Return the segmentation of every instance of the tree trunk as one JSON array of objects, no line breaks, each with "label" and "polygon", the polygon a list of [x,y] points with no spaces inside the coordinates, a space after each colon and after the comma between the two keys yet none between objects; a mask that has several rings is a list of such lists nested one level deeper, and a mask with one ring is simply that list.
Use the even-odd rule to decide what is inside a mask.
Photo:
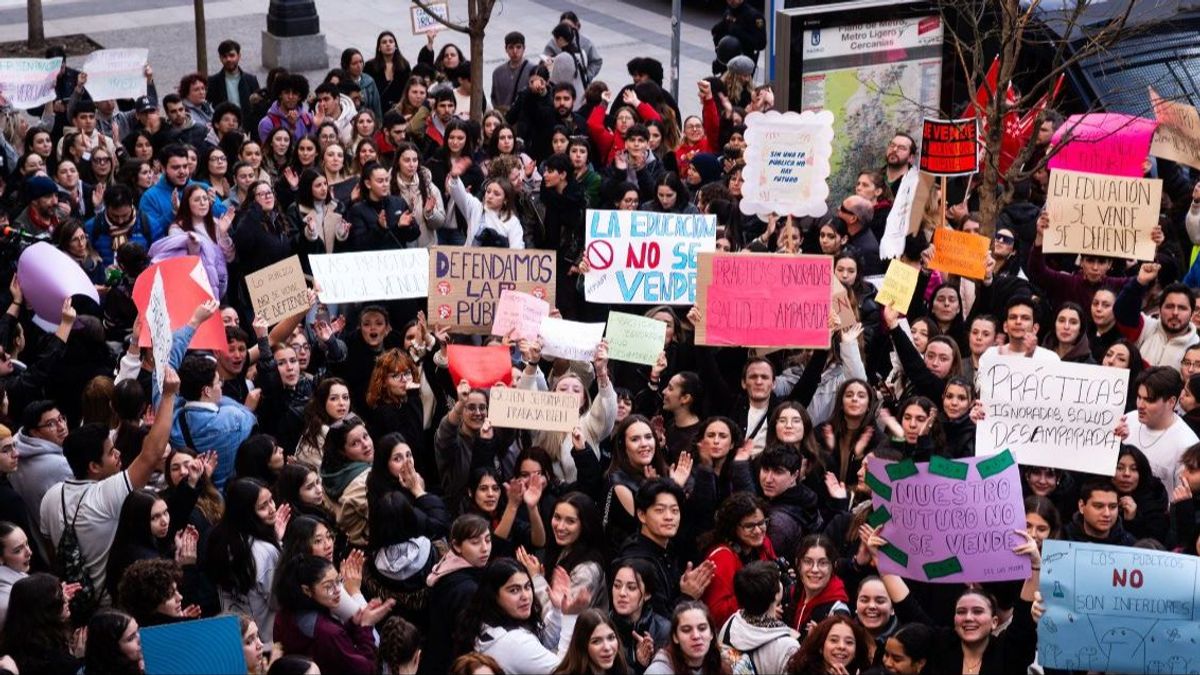
[{"label": "tree trunk", "polygon": [[46,45],[43,14],[42,0],[27,0],[27,44],[32,49],[40,49]]},{"label": "tree trunk", "polygon": [[483,54],[484,46],[484,35],[483,30],[472,27],[470,38],[472,90],[470,105],[472,119],[482,122],[484,106],[484,58]]},{"label": "tree trunk", "polygon": [[194,6],[196,42],[197,70],[201,75],[207,77],[206,25],[205,21],[204,0],[193,0]]}]

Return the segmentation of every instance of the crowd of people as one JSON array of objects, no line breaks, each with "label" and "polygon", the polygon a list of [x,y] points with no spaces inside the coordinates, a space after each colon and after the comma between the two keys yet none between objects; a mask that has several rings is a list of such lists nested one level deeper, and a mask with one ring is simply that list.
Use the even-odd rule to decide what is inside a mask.
[{"label": "crowd of people", "polygon": [[[149,65],[146,96],[130,102],[92,100],[83,73],[63,68],[56,101],[37,111],[0,110],[0,218],[20,232],[5,241],[9,301],[0,326],[0,673],[144,673],[138,629],[230,613],[238,618],[248,673],[588,673],[1007,674],[1041,670],[1036,661],[1040,546],[1048,537],[1199,553],[1196,491],[1200,491],[1200,343],[1195,287],[1200,284],[1200,181],[1167,161],[1147,165],[1165,184],[1154,262],[1044,254],[1046,172],[1018,185],[996,222],[982,223],[971,191],[944,210],[931,208],[899,258],[920,276],[906,315],[878,302],[870,279],[885,269],[878,250],[895,190],[920,153],[914,138],[899,132],[827,217],[762,219],[740,213],[746,114],[775,107],[770,86],[754,84],[761,16],[740,0],[733,0],[713,33],[720,73],[696,85],[700,114],[686,117],[662,86],[662,63],[639,56],[616,76],[568,11],[538,58],[526,57],[526,36],[511,32],[490,83],[473,83],[463,50],[431,39],[412,63],[391,32],[380,32],[372,59],[351,48],[320,83],[275,68],[263,86],[239,66],[240,45],[223,41],[218,74],[190,74],[161,99]],[[602,340],[588,362],[543,358],[541,341],[489,338],[511,348],[514,386],[577,395],[579,421],[572,433],[495,428],[488,420],[489,389],[450,379],[446,348],[481,338],[453,333],[410,300],[335,306],[310,293],[311,310],[270,326],[252,310],[245,276],[289,257],[333,253],[447,245],[548,249],[557,252],[556,317],[601,322],[610,308],[585,300],[584,221],[588,208],[714,215],[718,250],[830,255],[855,317],[830,320],[828,349],[769,352],[695,344],[704,307],[630,307],[666,324],[662,353],[653,367],[612,360]],[[1027,528],[1013,534],[1033,573],[1024,581],[929,585],[878,572],[875,560],[887,541],[870,524],[869,462],[974,456],[979,362],[986,352],[1125,368],[1131,373],[1119,460],[1109,476],[1021,465]],[[212,294],[174,334],[161,388],[132,285],[153,262],[197,255]],[[22,244],[46,239],[82,268],[102,299],[97,307],[66,299],[57,325],[35,316],[12,266]],[[994,232],[983,281],[929,270],[933,231]],[[216,314],[224,325],[224,349],[190,348],[198,328]],[[1036,142],[1043,153],[1061,117],[1048,112]],[[488,86],[484,114],[470,115],[471,91]]]}]

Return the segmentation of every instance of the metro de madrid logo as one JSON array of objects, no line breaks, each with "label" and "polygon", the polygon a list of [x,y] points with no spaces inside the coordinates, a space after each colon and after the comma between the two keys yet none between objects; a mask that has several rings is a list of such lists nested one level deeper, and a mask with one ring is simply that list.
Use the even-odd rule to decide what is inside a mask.
[{"label": "metro de madrid logo", "polygon": [[810,42],[812,46],[819,46],[821,41],[821,29],[815,29],[811,31]]}]

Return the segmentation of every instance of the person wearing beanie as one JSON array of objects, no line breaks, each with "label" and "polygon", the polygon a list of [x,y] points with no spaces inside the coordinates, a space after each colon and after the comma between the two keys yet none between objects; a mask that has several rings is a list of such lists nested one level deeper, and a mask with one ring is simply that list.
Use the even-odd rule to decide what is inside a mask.
[{"label": "person wearing beanie", "polygon": [[730,74],[752,77],[756,68],[755,61],[749,57],[744,55],[739,55],[730,60],[726,65],[726,69]]},{"label": "person wearing beanie", "polygon": [[25,190],[25,195],[29,202],[28,206],[17,216],[15,223],[18,228],[28,230],[34,233],[51,233],[60,224],[64,214],[64,210],[59,208],[58,194],[59,189],[52,179],[43,175],[34,175],[26,181]]},{"label": "person wearing beanie", "polygon": [[739,54],[748,57],[751,63],[756,62],[760,51],[766,48],[767,42],[764,17],[761,12],[744,0],[726,0],[727,6],[720,21],[711,29],[714,47],[717,47],[717,58],[714,62],[714,74],[720,74],[722,63],[727,67],[731,60],[730,54]]},{"label": "person wearing beanie", "polygon": [[513,105],[519,92],[527,87],[529,78],[536,66],[525,57],[525,36],[516,30],[505,35],[505,51],[509,59],[495,68],[492,75],[492,84],[489,97],[493,108],[503,111]]},{"label": "person wearing beanie", "polygon": [[691,193],[696,194],[700,188],[721,178],[722,174],[721,164],[717,156],[711,153],[698,153],[691,158],[685,178],[685,183]]}]

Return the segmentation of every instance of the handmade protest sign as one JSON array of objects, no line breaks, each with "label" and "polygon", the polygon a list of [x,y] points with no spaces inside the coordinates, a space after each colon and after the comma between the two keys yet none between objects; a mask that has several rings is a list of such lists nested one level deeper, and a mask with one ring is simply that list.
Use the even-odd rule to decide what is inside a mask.
[{"label": "handmade protest sign", "polygon": [[255,315],[263,317],[269,325],[273,325],[286,318],[307,312],[310,306],[308,292],[308,288],[298,256],[294,256],[273,264],[246,276],[246,285],[250,294]]},{"label": "handmade protest sign", "polygon": [[901,314],[907,313],[918,280],[919,274],[918,270],[902,262],[898,259],[892,259],[890,263],[876,297],[876,302],[880,305],[888,305]]},{"label": "handmade protest sign", "polygon": [[701,311],[701,320],[696,329],[696,344],[768,347],[829,348],[829,314],[832,298],[832,257],[813,255],[783,256],[775,254],[705,253],[700,255],[698,306]]},{"label": "handmade protest sign", "polygon": [[426,248],[417,248],[314,255],[308,257],[314,278],[320,286],[319,296],[322,302],[331,304],[398,299],[422,298],[428,295],[429,253]]},{"label": "handmade protest sign", "polygon": [[596,347],[603,337],[606,323],[584,323],[549,317],[541,320],[539,332],[543,342],[542,355],[549,357],[580,361],[591,361],[594,357]]},{"label": "handmade protest sign", "polygon": [[240,626],[237,616],[227,615],[206,619],[189,620],[155,626],[141,627],[139,632],[146,673],[156,675],[237,675],[246,673],[248,669],[243,652]]},{"label": "handmade protest sign", "polygon": [[867,483],[872,491],[873,514],[867,518],[872,527],[882,527],[881,535],[889,544],[880,549],[878,572],[933,583],[956,583],[1024,579],[1030,574],[1030,560],[1011,551],[1024,540],[1013,531],[1025,529],[1025,511],[1018,467],[1012,455],[1006,451],[996,455],[952,460],[935,455],[930,462],[872,460],[868,465]]},{"label": "handmade protest sign", "polygon": [[166,297],[160,270],[155,270],[153,281],[146,312],[146,319],[151,335],[153,353],[155,361],[155,367],[154,376],[157,390],[161,392],[169,362],[172,344],[171,322],[168,310]]},{"label": "handmade protest sign", "polygon": [[906,234],[914,233],[918,230],[929,200],[934,182],[934,175],[910,169],[902,179],[895,199],[886,219],[884,232],[880,240],[880,259],[889,259],[897,257],[903,252]]},{"label": "handmade protest sign", "polygon": [[148,49],[142,48],[96,50],[88,55],[83,67],[83,72],[87,74],[86,90],[92,99],[98,101],[135,98],[146,94],[147,82],[143,71],[148,60]]},{"label": "handmade protest sign", "polygon": [[826,213],[829,194],[828,180],[833,136],[833,114],[825,109],[819,112],[807,111],[802,113],[770,111],[765,113],[753,112],[746,117],[746,140],[743,196],[739,204],[741,213],[758,215],[765,219],[769,214],[818,217]]},{"label": "handmade protest sign", "polygon": [[490,396],[488,412],[488,419],[495,427],[535,430],[570,432],[579,424],[579,409],[580,397],[573,393],[541,391],[508,387],[492,387]]},{"label": "handmade protest sign", "polygon": [[1185,103],[1163,99],[1151,87],[1149,91],[1150,99],[1158,124],[1151,143],[1149,154],[1200,169],[1200,115],[1194,107]]},{"label": "handmade protest sign", "polygon": [[415,5],[410,7],[410,15],[413,35],[422,35],[428,33],[436,33],[447,27],[432,16],[433,15],[449,20],[448,2],[432,2],[426,4],[429,11]]},{"label": "handmade protest sign", "polygon": [[[173,333],[189,322],[196,308],[204,302],[215,299],[208,284],[208,277],[198,256],[181,256],[153,264],[137,277],[133,291],[133,299],[140,314],[146,314],[154,280],[160,271]],[[197,328],[189,345],[191,349],[203,350],[228,351],[224,326],[218,313],[214,313]],[[139,336],[139,346],[152,348],[151,330],[145,321]]]},{"label": "handmade protest sign", "polygon": [[1038,623],[1038,661],[1040,666],[1068,671],[1143,674],[1200,672],[1200,616],[1196,615],[1200,599],[1200,558],[1190,555],[1136,548],[1048,539],[1042,545],[1042,568],[1039,581],[1046,612]]},{"label": "handmade protest sign", "polygon": [[984,455],[1009,448],[1022,465],[1053,467],[1088,473],[1111,475],[1116,466],[1119,443],[1113,432],[1124,411],[1129,377],[1127,369],[998,355],[993,351],[983,355],[976,376],[986,415],[976,426],[976,455]]},{"label": "handmade protest sign", "polygon": [[542,319],[548,316],[550,308],[545,301],[528,294],[512,290],[504,290],[496,307],[496,314],[490,334],[498,336],[509,336],[515,339],[537,340]]},{"label": "handmade protest sign", "polygon": [[664,322],[649,317],[613,311],[609,313],[606,332],[610,359],[654,366],[658,357],[664,350],[667,326]]},{"label": "handmade protest sign", "polygon": [[428,264],[428,314],[434,322],[449,326],[456,332],[489,334],[496,315],[496,306],[504,290],[516,290],[529,294],[554,306],[556,270],[556,252],[547,250],[468,247],[439,247],[431,248]]},{"label": "handmade protest sign", "polygon": [[937,176],[951,177],[973,174],[978,170],[978,118],[945,120],[925,118],[923,122],[920,162],[919,167],[921,171]]},{"label": "handmade protest sign", "polygon": [[1070,116],[1054,135],[1052,142],[1053,155],[1048,162],[1048,168],[1139,178],[1144,174],[1143,164],[1149,154],[1151,141],[1157,123],[1152,120],[1116,113],[1092,113]]},{"label": "handmade protest sign", "polygon": [[851,301],[847,288],[835,277],[832,282],[831,312],[837,316],[839,324],[843,327],[847,327],[852,325],[858,321],[858,315],[854,306]]},{"label": "handmade protest sign", "polygon": [[1151,238],[1151,232],[1158,221],[1162,192],[1162,179],[1128,178],[1063,170],[1051,170],[1046,206],[1051,225],[1043,240],[1045,253],[1063,252],[1145,260],[1154,260],[1156,245]]},{"label": "handmade protest sign", "polygon": [[933,239],[934,255],[929,264],[930,268],[973,279],[984,279],[986,272],[986,260],[990,245],[988,238],[977,234],[958,231],[947,227],[940,227],[935,230]]},{"label": "handmade protest sign", "polygon": [[498,383],[512,384],[512,361],[509,348],[504,345],[475,346],[469,345],[448,345],[446,349],[448,365],[452,381],[456,385],[465,379],[470,383],[471,387],[487,389]]},{"label": "handmade protest sign", "polygon": [[56,79],[64,61],[60,56],[52,59],[0,59],[0,95],[6,99],[9,105],[18,110],[25,110],[56,100]]},{"label": "handmade protest sign", "polygon": [[585,279],[585,293],[587,301],[617,304],[669,304],[690,305],[695,303],[697,254],[715,250],[716,220],[712,215],[624,211],[587,210],[585,259],[590,267]]}]

